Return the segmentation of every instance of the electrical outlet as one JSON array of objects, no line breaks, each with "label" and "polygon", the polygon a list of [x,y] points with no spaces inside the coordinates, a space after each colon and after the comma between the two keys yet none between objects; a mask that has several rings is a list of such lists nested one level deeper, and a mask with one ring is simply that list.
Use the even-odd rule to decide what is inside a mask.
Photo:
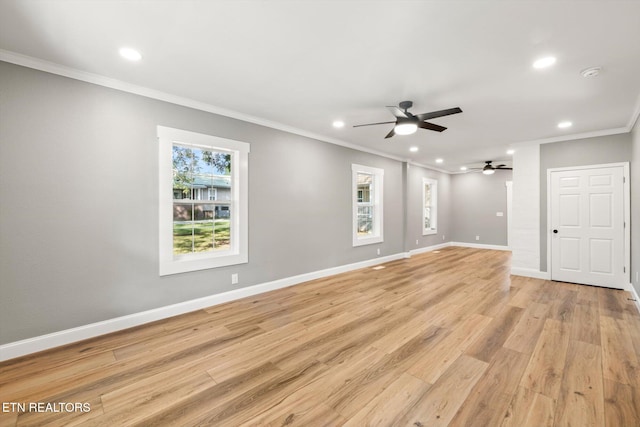
[{"label": "electrical outlet", "polygon": [[475,238],[476,241],[479,241],[480,240],[480,236],[478,235],[476,235]]},{"label": "electrical outlet", "polygon": [[377,255],[381,255],[381,250],[379,247],[377,250]]},{"label": "electrical outlet", "polygon": [[416,239],[416,245],[419,245],[419,241],[420,240]]},{"label": "electrical outlet", "polygon": [[238,275],[237,273],[233,273],[231,276],[231,284],[233,285],[238,283]]},{"label": "electrical outlet", "polygon": [[445,238],[445,235],[442,235],[442,239],[444,242]]}]

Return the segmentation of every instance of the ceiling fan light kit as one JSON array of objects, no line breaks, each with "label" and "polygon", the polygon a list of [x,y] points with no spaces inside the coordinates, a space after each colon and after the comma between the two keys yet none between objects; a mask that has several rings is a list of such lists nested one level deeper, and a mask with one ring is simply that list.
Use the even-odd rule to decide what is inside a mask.
[{"label": "ceiling fan light kit", "polygon": [[394,130],[395,134],[400,135],[408,135],[412,134],[416,132],[418,128],[418,124],[413,122],[407,121],[403,122],[400,122],[395,125]]}]

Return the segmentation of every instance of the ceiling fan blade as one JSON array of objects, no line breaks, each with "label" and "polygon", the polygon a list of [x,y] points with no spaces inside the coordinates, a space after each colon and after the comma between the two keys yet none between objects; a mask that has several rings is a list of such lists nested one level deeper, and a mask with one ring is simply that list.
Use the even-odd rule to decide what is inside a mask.
[{"label": "ceiling fan blade", "polygon": [[392,137],[395,135],[395,128],[396,127],[392,128],[390,132],[385,136],[385,139]]},{"label": "ceiling fan blade", "polygon": [[397,118],[408,118],[409,116],[399,108],[395,106],[389,106],[385,107],[388,108],[391,113]]},{"label": "ceiling fan blade", "polygon": [[447,128],[442,126],[427,122],[420,122],[419,124],[418,122],[418,127],[425,129],[441,132],[447,129]]},{"label": "ceiling fan blade", "polygon": [[387,122],[372,123],[368,124],[355,125],[352,127],[357,127],[370,126],[374,125],[387,124],[396,123],[396,121],[389,121]]},{"label": "ceiling fan blade", "polygon": [[453,108],[437,111],[427,113],[419,114],[416,116],[422,121],[445,116],[453,114],[461,113],[463,111],[458,107],[454,107],[456,108]]},{"label": "ceiling fan blade", "polygon": [[499,164],[501,165],[496,165],[495,168],[502,168],[508,166],[505,164]]},{"label": "ceiling fan blade", "polygon": [[507,170],[513,170],[513,168],[509,167],[501,167],[499,166],[494,169]]}]

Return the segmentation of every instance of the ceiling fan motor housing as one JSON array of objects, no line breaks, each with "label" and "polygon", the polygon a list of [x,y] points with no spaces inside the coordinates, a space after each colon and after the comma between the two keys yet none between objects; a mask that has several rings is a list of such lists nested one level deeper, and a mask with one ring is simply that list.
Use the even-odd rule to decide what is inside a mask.
[{"label": "ceiling fan motor housing", "polygon": [[413,107],[413,102],[411,101],[403,101],[399,103],[399,107],[405,111]]}]

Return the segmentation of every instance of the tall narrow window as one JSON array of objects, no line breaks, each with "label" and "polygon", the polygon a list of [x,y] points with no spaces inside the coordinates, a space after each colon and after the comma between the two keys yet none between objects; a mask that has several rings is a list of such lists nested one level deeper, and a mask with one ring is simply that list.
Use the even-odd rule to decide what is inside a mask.
[{"label": "tall narrow window", "polygon": [[353,203],[353,246],[357,246],[382,242],[383,238],[383,182],[384,170],[365,166],[353,164],[352,169]]},{"label": "tall narrow window", "polygon": [[[247,188],[247,171],[249,144],[241,142],[158,126],[160,149],[159,159],[160,167],[160,274],[165,275],[247,262]],[[224,199],[217,197],[220,192],[228,195]]]},{"label": "tall narrow window", "polygon": [[437,181],[429,178],[423,178],[423,235],[436,234],[437,232]]}]

